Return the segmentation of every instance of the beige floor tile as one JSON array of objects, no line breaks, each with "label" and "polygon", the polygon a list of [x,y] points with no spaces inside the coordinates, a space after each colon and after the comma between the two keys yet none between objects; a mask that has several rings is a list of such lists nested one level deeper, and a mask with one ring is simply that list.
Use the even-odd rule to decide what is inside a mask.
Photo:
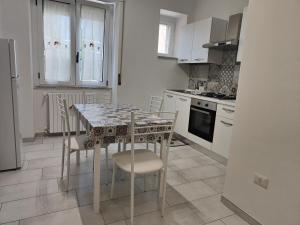
[{"label": "beige floor tile", "polygon": [[27,152],[40,151],[44,151],[53,150],[53,144],[31,144],[33,145],[29,145],[21,146],[21,151],[27,153]]},{"label": "beige floor tile", "polygon": [[185,198],[174,189],[172,187],[168,187],[166,193],[166,203],[170,206],[176,205],[179,204],[185,203],[188,201]]},{"label": "beige floor tile", "polygon": [[186,199],[189,201],[198,199],[217,194],[213,189],[201,181],[196,181],[198,182],[195,182],[174,186],[174,189]]},{"label": "beige floor tile", "polygon": [[77,207],[77,203],[76,196],[74,192],[67,193],[59,193],[43,196],[33,198],[29,198],[10,202],[3,203],[0,213],[0,223],[8,222],[32,217],[39,216],[43,214],[68,209]]},{"label": "beige floor tile", "polygon": [[167,172],[167,182],[168,184],[173,186],[186,183],[188,182],[185,178],[178,173],[178,171],[172,171],[170,168]]},{"label": "beige floor tile", "polygon": [[[156,211],[159,209],[158,196],[157,192],[153,191],[149,192],[146,192],[135,195],[134,202],[135,206],[134,207],[134,214],[135,216],[151,212]],[[131,217],[130,216],[130,197],[126,197],[119,200],[117,200],[117,204],[118,204],[122,207],[127,218]]]},{"label": "beige floor tile", "polygon": [[127,225],[126,221],[118,221],[118,222],[107,224],[108,225]]},{"label": "beige floor tile", "polygon": [[220,195],[217,195],[193,201],[192,200],[192,204],[198,209],[200,215],[206,223],[213,222],[213,221],[221,219],[228,216],[233,215],[233,212],[225,206],[224,206],[220,200]]},{"label": "beige floor tile", "polygon": [[172,170],[179,170],[191,168],[200,166],[200,164],[198,162],[191,158],[185,158],[187,159],[182,159],[170,160],[168,164],[169,168]]},{"label": "beige floor tile", "polygon": [[208,185],[218,193],[222,193],[223,191],[225,180],[225,176],[219,176],[221,177],[217,177],[205,179],[202,181]]},{"label": "beige floor tile", "polygon": [[186,158],[201,157],[203,154],[189,146],[182,146],[178,147],[174,147],[172,152],[179,158]]},{"label": "beige floor tile", "polygon": [[62,153],[61,150],[46,150],[44,151],[37,151],[29,152],[25,153],[25,160],[30,160],[44,158],[48,158],[61,157]]},{"label": "beige floor tile", "polygon": [[216,221],[205,225],[223,225],[225,224],[221,221],[220,220]]},{"label": "beige floor tile", "polygon": [[249,225],[248,223],[236,215],[232,215],[232,216],[227,217],[223,219],[222,218],[223,223],[225,223],[227,225]]},{"label": "beige floor tile", "polygon": [[[76,189],[77,197],[79,206],[84,206],[88,205],[93,204],[93,186],[88,186],[90,187],[87,187]],[[105,201],[110,200],[110,186],[108,185],[102,185],[101,188],[101,202]]]},{"label": "beige floor tile", "polygon": [[19,221],[14,221],[16,222],[11,222],[3,224],[0,225],[19,225]]},{"label": "beige floor tile", "polygon": [[[177,205],[173,207],[167,208],[164,217],[161,217],[161,212],[157,211],[150,213],[141,215],[134,218],[134,224],[137,225],[145,225],[143,224],[152,225],[175,225],[173,224],[180,225],[203,225],[204,223],[200,216],[188,205],[190,204],[180,204],[182,205]],[[128,225],[129,224],[129,220],[127,220]]]},{"label": "beige floor tile", "polygon": [[0,202],[3,202],[16,200],[21,199],[38,196],[48,194],[59,192],[57,180],[55,179],[50,179],[48,180],[42,180],[35,182],[24,183],[15,185],[12,185],[0,187]]},{"label": "beige floor tile", "polygon": [[92,207],[88,206],[89,207],[84,207],[71,209],[57,212],[40,216],[27,219],[21,221],[20,225],[104,225],[103,217],[99,214],[94,213]]},{"label": "beige floor tile", "polygon": [[204,166],[186,169],[179,172],[183,177],[189,181],[197,181],[197,180],[209,178],[224,175],[224,171],[221,169],[213,165],[207,165],[209,166]]},{"label": "beige floor tile", "polygon": [[122,207],[114,201],[113,200],[109,200],[101,203],[101,207],[100,210],[106,224],[117,222],[126,219],[126,216]]},{"label": "beige floor tile", "polygon": [[38,170],[31,170],[21,171],[23,170],[12,171],[0,173],[0,186],[11,185],[17,184],[34,181],[40,180],[42,177],[42,170],[40,169],[36,169]]},{"label": "beige floor tile", "polygon": [[60,166],[61,164],[61,157],[57,157],[55,158],[48,158],[38,159],[30,160],[29,159],[27,168],[29,169],[46,168],[44,167]]}]

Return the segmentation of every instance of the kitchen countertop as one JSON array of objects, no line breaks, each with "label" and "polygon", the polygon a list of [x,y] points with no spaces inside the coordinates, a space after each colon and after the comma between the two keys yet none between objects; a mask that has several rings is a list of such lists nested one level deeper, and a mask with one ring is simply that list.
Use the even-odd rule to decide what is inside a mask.
[{"label": "kitchen countertop", "polygon": [[164,92],[167,92],[178,95],[188,97],[204,100],[217,103],[220,104],[226,105],[230,106],[235,107],[235,104],[236,100],[222,100],[214,98],[201,96],[197,95],[190,94],[186,93],[179,92],[171,90],[167,90]]}]

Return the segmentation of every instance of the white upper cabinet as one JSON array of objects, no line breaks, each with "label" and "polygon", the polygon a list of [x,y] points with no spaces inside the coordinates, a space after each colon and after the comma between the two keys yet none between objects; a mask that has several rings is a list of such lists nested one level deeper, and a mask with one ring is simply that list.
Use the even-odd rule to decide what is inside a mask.
[{"label": "white upper cabinet", "polygon": [[209,18],[204,20],[198,21],[194,23],[186,25],[186,27],[182,31],[179,47],[179,52],[178,63],[214,63],[218,64],[221,63],[222,57],[222,51],[214,50],[201,47],[206,43],[225,40],[227,21],[215,18]]},{"label": "white upper cabinet", "polygon": [[243,13],[243,17],[242,22],[240,35],[239,42],[239,47],[237,57],[237,61],[240,62],[242,61],[243,49],[244,49],[245,33],[247,25],[247,17],[248,7],[246,7],[245,9],[244,7]]},{"label": "white upper cabinet", "polygon": [[194,35],[194,24],[188,24],[183,27],[181,31],[181,37],[179,42],[178,62],[181,63],[189,63],[191,60],[191,54],[193,41]]}]

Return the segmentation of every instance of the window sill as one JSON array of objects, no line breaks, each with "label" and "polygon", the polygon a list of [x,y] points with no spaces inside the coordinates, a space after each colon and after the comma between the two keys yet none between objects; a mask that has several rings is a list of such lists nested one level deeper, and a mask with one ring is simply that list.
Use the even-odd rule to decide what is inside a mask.
[{"label": "window sill", "polygon": [[35,84],[34,89],[111,89],[111,87],[105,86],[76,86],[60,85],[36,85]]},{"label": "window sill", "polygon": [[178,60],[178,58],[174,56],[165,55],[159,54],[157,56],[158,58],[167,59]]}]

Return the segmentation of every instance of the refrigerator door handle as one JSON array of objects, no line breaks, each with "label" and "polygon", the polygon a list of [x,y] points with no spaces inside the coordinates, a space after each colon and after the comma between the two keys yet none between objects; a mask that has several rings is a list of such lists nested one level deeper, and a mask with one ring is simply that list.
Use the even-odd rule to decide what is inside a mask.
[{"label": "refrigerator door handle", "polygon": [[20,77],[20,75],[18,74],[14,75],[11,75],[11,79],[19,79]]}]

